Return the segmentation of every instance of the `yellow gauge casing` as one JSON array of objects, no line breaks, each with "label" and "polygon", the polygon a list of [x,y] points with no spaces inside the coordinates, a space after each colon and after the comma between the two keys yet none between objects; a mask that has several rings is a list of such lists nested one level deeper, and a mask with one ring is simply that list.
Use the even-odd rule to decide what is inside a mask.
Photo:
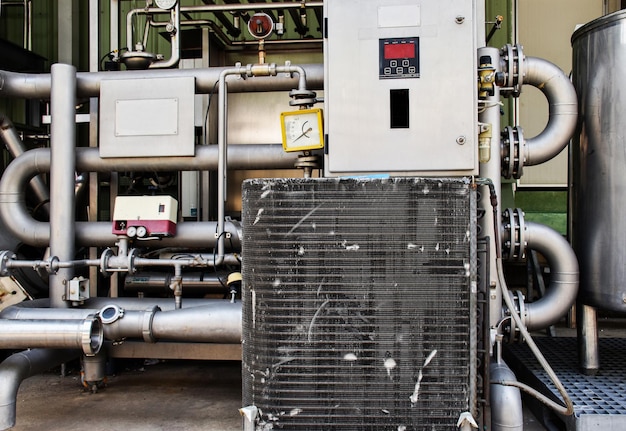
[{"label": "yellow gauge casing", "polygon": [[315,108],[311,109],[291,111],[281,113],[282,142],[284,150],[288,152],[302,151],[320,149],[324,147],[323,119],[323,113],[321,108]]}]

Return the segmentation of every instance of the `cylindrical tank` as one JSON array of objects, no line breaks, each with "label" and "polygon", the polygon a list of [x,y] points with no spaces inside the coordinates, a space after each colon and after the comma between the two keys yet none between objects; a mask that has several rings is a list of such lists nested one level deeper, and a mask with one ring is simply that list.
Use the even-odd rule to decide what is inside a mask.
[{"label": "cylindrical tank", "polygon": [[584,303],[601,309],[626,313],[626,173],[626,64],[626,11],[620,11],[590,22],[578,29],[572,36],[573,56],[573,80],[579,99],[579,115],[578,127],[570,149],[570,231],[572,242],[580,262],[580,299]]}]

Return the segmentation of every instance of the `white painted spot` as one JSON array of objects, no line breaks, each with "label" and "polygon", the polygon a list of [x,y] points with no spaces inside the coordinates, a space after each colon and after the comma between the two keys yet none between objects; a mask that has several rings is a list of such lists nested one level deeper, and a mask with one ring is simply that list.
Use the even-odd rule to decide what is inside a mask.
[{"label": "white painted spot", "polygon": [[343,359],[347,361],[354,361],[358,360],[358,357],[353,353],[348,353],[344,355]]},{"label": "white painted spot", "polygon": [[346,245],[346,250],[351,251],[355,251],[359,250],[360,246],[358,244],[355,244],[351,245]]},{"label": "white painted spot", "polygon": [[396,368],[397,364],[396,361],[392,358],[386,358],[384,361],[384,366],[387,371],[388,376],[391,377],[391,371]]},{"label": "white painted spot", "polygon": [[264,209],[262,208],[258,210],[255,220],[253,223],[253,225],[255,225],[260,221],[262,213],[264,212]]}]

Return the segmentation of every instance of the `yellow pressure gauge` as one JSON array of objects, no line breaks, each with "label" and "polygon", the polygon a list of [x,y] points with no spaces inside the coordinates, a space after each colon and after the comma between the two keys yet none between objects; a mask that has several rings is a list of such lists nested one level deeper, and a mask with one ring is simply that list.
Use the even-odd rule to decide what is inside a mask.
[{"label": "yellow pressure gauge", "polygon": [[323,120],[322,109],[318,108],[301,110],[285,112],[281,113],[282,138],[284,151],[291,152],[318,149],[324,148]]}]

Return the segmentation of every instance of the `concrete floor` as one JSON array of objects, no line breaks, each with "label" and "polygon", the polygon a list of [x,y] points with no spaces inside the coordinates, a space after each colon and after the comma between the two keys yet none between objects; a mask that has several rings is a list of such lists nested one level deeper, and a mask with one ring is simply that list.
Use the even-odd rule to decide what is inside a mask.
[{"label": "concrete floor", "polygon": [[[139,431],[145,430],[192,431],[242,431],[242,422],[238,410],[241,405],[241,367],[238,361],[219,362],[203,361],[162,361],[152,364],[128,363],[113,376],[109,377],[105,388],[94,394],[82,388],[79,373],[70,367],[69,374],[63,377],[58,370],[29,378],[22,383],[18,394],[17,423],[12,431],[71,430],[110,431],[116,430]],[[544,429],[528,410],[525,414],[525,431],[539,431]]]},{"label": "concrete floor", "polygon": [[29,378],[23,382],[18,393],[17,422],[14,431],[65,430],[111,431],[115,430],[140,431],[144,430],[193,431],[227,431],[242,430],[241,419],[237,409],[241,406],[241,362],[179,361],[166,361],[147,365],[136,362],[119,370],[115,375],[108,378],[107,387],[93,394],[81,386],[79,373],[71,369],[66,377],[60,376],[60,370]]}]

